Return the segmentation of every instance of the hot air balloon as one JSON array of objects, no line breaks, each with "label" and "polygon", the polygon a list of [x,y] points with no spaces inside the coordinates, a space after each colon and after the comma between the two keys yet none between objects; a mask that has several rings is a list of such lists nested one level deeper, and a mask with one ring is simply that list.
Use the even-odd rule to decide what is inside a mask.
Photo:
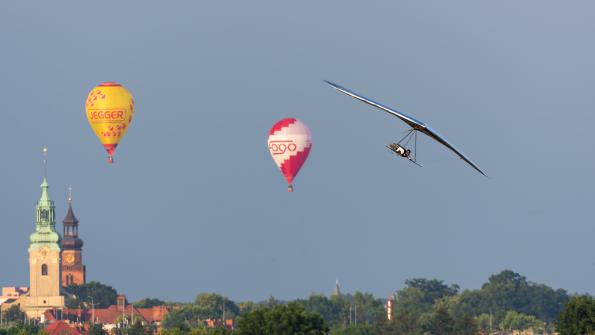
[{"label": "hot air balloon", "polygon": [[273,159],[287,180],[289,193],[293,191],[292,183],[297,174],[309,155],[312,145],[311,133],[307,126],[302,122],[294,118],[286,118],[277,122],[270,130],[268,136],[268,147]]},{"label": "hot air balloon", "polygon": [[116,148],[121,139],[125,134],[134,116],[134,100],[132,94],[120,84],[113,82],[104,82],[92,89],[87,98],[85,105],[88,122],[98,138],[105,148],[108,154],[108,162],[113,164],[113,156]]}]

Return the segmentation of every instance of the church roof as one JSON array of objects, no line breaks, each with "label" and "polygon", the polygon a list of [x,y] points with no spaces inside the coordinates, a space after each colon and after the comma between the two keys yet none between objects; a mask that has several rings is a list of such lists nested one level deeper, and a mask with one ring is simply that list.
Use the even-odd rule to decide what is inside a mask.
[{"label": "church roof", "polygon": [[75,216],[72,207],[72,197],[69,193],[68,206],[68,210],[66,215],[63,221],[64,232],[62,242],[61,244],[63,249],[69,249],[80,250],[84,244],[82,240],[78,236],[78,225],[79,221]]},{"label": "church roof", "polygon": [[77,218],[75,216],[72,209],[72,205],[73,204],[69,203],[67,214],[63,220],[63,222],[65,225],[69,225],[78,224],[79,222]]}]

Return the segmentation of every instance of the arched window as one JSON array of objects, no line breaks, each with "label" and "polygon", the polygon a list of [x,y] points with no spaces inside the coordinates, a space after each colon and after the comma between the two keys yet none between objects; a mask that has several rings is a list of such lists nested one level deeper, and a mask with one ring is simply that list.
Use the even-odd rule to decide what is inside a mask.
[{"label": "arched window", "polygon": [[42,264],[41,270],[41,274],[42,276],[46,276],[48,275],[48,271],[47,266],[46,264]]}]

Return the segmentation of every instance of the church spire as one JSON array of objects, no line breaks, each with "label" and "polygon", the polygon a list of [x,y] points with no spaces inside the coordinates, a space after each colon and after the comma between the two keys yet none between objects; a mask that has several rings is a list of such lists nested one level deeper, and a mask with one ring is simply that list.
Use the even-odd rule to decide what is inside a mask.
[{"label": "church spire", "polygon": [[47,247],[51,249],[59,250],[60,248],[59,243],[61,239],[59,234],[55,231],[55,209],[54,204],[49,195],[49,185],[47,181],[47,148],[43,148],[43,153],[44,157],[43,162],[44,170],[44,174],[42,182],[40,186],[42,190],[41,195],[36,207],[36,229],[34,233],[30,235],[30,249],[38,249],[43,247]]},{"label": "church spire", "polygon": [[72,187],[69,186],[68,191],[68,210],[66,215],[62,222],[63,222],[63,233],[64,239],[62,242],[62,247],[68,249],[73,249],[78,250],[82,247],[83,243],[78,237],[78,225],[79,221],[74,214],[72,206]]},{"label": "church spire", "polygon": [[62,286],[67,287],[74,284],[81,285],[86,282],[86,269],[82,261],[82,252],[83,242],[78,236],[78,220],[74,214],[72,203],[72,187],[69,186],[68,191],[68,210],[63,222],[63,235],[64,237],[61,244],[62,250]]},{"label": "church spire", "polygon": [[334,289],[333,296],[336,296],[334,295],[339,296],[341,295],[341,293],[339,284],[339,280],[337,278],[336,282],[335,291]]},{"label": "church spire", "polygon": [[41,318],[44,312],[49,309],[64,309],[64,298],[60,291],[61,283],[60,270],[60,244],[61,238],[55,229],[55,211],[54,204],[49,195],[48,191],[49,185],[47,181],[47,147],[43,151],[44,156],[43,163],[44,167],[41,196],[36,207],[36,230],[30,235],[28,252],[29,256],[29,292],[27,296],[23,297],[20,303],[21,308],[27,315],[29,319],[36,318]]}]

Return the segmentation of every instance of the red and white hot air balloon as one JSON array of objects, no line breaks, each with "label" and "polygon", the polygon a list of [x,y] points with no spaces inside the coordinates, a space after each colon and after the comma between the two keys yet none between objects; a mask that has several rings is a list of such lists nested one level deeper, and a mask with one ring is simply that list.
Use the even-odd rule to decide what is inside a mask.
[{"label": "red and white hot air balloon", "polygon": [[312,145],[312,140],[309,128],[302,122],[294,118],[286,118],[277,122],[270,130],[268,136],[268,147],[273,159],[285,177],[288,183],[288,191],[292,193],[293,189],[292,183],[297,174],[309,155]]}]

